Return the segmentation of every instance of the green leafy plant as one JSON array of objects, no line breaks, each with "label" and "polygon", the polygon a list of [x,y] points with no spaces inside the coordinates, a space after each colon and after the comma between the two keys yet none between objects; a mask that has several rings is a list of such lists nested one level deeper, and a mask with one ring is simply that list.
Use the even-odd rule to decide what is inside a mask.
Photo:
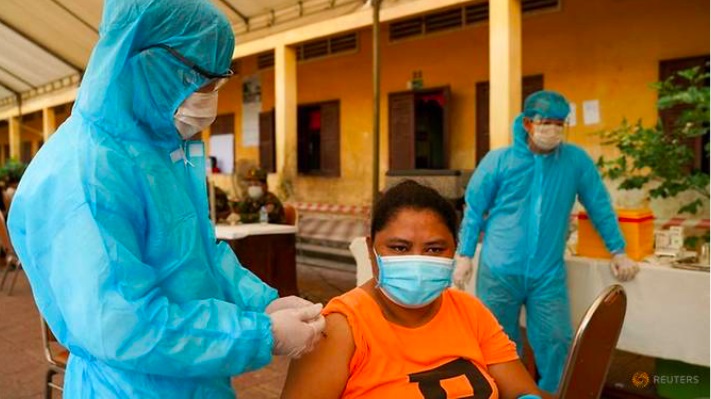
[{"label": "green leafy plant", "polygon": [[15,185],[19,182],[27,167],[27,164],[18,161],[14,159],[11,159],[3,165],[0,169],[0,180],[4,185],[6,187],[11,185]]},{"label": "green leafy plant", "polygon": [[[631,124],[624,120],[620,126],[609,131],[600,133],[603,145],[614,146],[620,152],[617,156],[608,158],[601,156],[597,163],[603,175],[613,180],[622,179],[619,188],[623,190],[647,189],[649,198],[671,198],[688,191],[697,193],[705,198],[709,198],[709,175],[692,167],[695,155],[693,150],[687,144],[690,140],[709,135],[709,89],[708,85],[709,73],[703,72],[698,67],[678,72],[675,76],[653,85],[659,94],[657,105],[660,110],[673,109],[680,111],[679,116],[672,125],[665,126],[661,119],[655,126],[645,127],[640,119],[636,124]],[[703,206],[703,200],[698,197],[681,203],[678,213],[696,214]],[[706,144],[704,150],[708,158],[710,145]]]}]

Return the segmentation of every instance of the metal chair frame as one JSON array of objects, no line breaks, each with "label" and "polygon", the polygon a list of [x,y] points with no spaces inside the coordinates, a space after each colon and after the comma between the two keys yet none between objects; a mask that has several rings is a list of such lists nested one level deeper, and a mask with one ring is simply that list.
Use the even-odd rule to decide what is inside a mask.
[{"label": "metal chair frame", "polygon": [[63,361],[56,358],[51,346],[51,342],[56,342],[56,339],[48,327],[45,320],[43,318],[41,325],[43,346],[45,358],[48,363],[48,368],[45,377],[45,399],[52,399],[52,390],[57,390],[63,393],[63,387],[57,384],[53,381],[53,377],[58,374],[64,374],[66,369],[66,363]]},{"label": "metal chair frame", "polygon": [[5,283],[10,272],[14,269],[14,273],[11,279],[7,294],[9,296],[11,296],[17,281],[18,277],[22,270],[22,264],[18,261],[11,264],[7,263],[3,272],[2,280],[1,278],[0,283],[0,291],[2,291]]},{"label": "metal chair frame", "polygon": [[[8,291],[8,296],[12,294],[16,283],[22,269],[22,266],[16,255],[10,239],[5,220],[4,215],[0,214],[0,245],[6,254],[11,254],[14,258],[12,262],[6,262],[5,268],[3,272],[2,278],[0,281],[0,291],[2,290],[10,272],[14,270],[14,274],[10,282],[10,285]],[[9,255],[6,259],[10,258]]]},{"label": "metal chair frame", "polygon": [[612,285],[600,294],[587,311],[578,328],[564,369],[557,399],[574,399],[599,398],[602,392],[605,380],[609,370],[613,354],[623,326],[627,302],[626,293],[621,285]]}]

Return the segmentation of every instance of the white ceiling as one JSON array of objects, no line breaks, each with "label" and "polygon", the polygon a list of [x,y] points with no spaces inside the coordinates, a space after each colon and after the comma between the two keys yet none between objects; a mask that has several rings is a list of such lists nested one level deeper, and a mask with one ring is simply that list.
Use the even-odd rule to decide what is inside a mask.
[{"label": "white ceiling", "polygon": [[[103,0],[0,0],[0,100],[18,93],[23,93],[66,77],[82,73],[86,66],[93,47],[98,39],[98,31],[103,5]],[[238,35],[286,22],[292,22],[302,16],[318,14],[343,4],[353,4],[362,0],[210,0],[221,9],[232,23],[234,32]]]}]

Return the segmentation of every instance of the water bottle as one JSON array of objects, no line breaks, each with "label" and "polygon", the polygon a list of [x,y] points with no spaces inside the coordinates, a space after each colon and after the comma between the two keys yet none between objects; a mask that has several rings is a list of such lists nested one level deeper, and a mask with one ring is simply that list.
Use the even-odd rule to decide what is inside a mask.
[{"label": "water bottle", "polygon": [[698,263],[707,267],[709,267],[708,266],[710,262],[710,252],[709,243],[704,243],[701,247],[697,263]]},{"label": "water bottle", "polygon": [[259,221],[261,224],[265,224],[268,223],[268,213],[265,206],[263,206],[260,208],[259,215]]}]

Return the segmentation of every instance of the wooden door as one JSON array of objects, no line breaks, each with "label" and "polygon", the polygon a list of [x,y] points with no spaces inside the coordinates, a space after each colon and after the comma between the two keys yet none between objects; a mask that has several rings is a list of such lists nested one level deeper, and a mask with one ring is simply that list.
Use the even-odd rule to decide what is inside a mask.
[{"label": "wooden door", "polygon": [[389,169],[394,170],[405,170],[414,168],[415,160],[415,139],[414,135],[415,123],[414,95],[413,92],[405,92],[401,93],[393,93],[389,95],[389,162]]},{"label": "wooden door", "polygon": [[476,84],[476,112],[475,116],[476,130],[475,143],[476,141],[476,165],[479,165],[485,154],[488,153],[490,146],[490,112],[489,101],[490,97],[489,92],[489,81],[485,82],[480,82]]},{"label": "wooden door", "polygon": [[449,85],[441,89],[443,94],[444,99],[443,112],[443,151],[444,169],[449,169],[450,165],[450,156],[451,152],[450,147],[450,136],[449,117],[449,113],[451,98],[451,91]]},{"label": "wooden door", "polygon": [[322,102],[321,107],[320,158],[321,175],[335,177],[340,176],[340,101]]},{"label": "wooden door", "polygon": [[276,169],[275,148],[276,144],[275,139],[275,110],[259,113],[259,152],[260,156],[259,163],[261,168],[271,173],[275,173]]}]

